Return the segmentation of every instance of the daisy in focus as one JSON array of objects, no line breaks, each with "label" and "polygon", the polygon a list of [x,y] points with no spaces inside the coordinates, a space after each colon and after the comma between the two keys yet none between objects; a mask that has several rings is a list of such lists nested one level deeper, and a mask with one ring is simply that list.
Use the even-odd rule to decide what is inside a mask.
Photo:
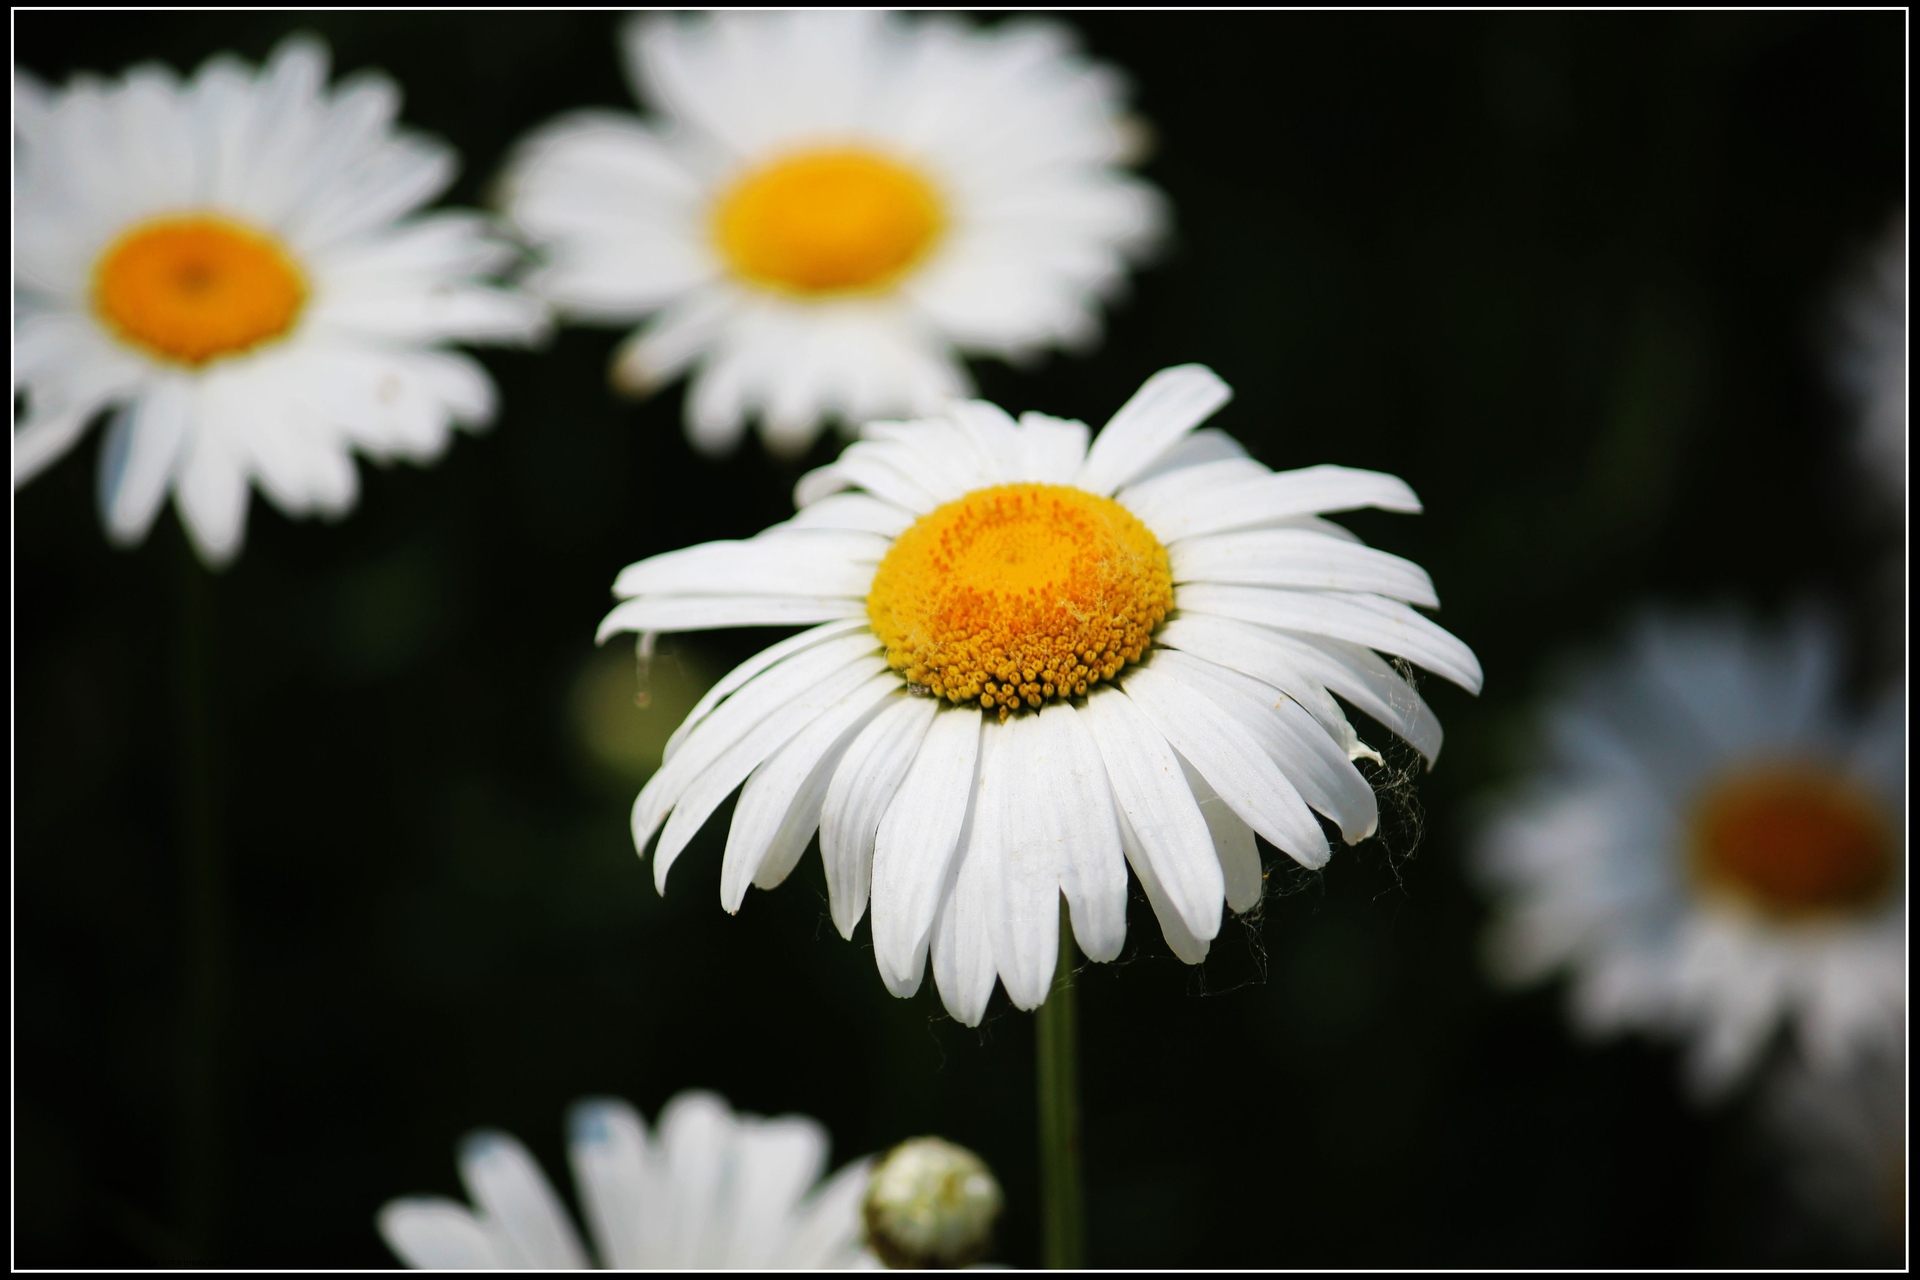
[{"label": "daisy in focus", "polygon": [[735,1113],[715,1094],[688,1090],[668,1101],[651,1135],[636,1110],[615,1099],[576,1103],[569,1116],[569,1155],[574,1181],[593,1243],[591,1257],[555,1191],[526,1147],[507,1134],[487,1130],[469,1136],[459,1148],[459,1168],[473,1207],[440,1197],[399,1198],[383,1206],[375,1221],[383,1240],[409,1266],[422,1269],[584,1269],[595,1265],[607,1269],[848,1269],[880,1265],[862,1246],[862,1207],[873,1160],[852,1161],[824,1182],[829,1137],[817,1122],[799,1115],[767,1118]]},{"label": "daisy in focus", "polygon": [[1434,759],[1442,736],[1433,713],[1378,649],[1477,691],[1481,672],[1470,650],[1415,609],[1437,601],[1419,566],[1365,546],[1322,514],[1365,507],[1418,511],[1412,490],[1391,475],[1327,466],[1274,474],[1218,430],[1195,431],[1232,393],[1209,369],[1189,364],[1155,374],[1094,439],[1085,424],[958,401],[936,419],[872,423],[839,460],[800,479],[796,516],[747,541],[711,543],[653,557],[622,570],[600,637],[747,626],[808,626],[723,677],[688,714],[632,810],[636,847],[653,845],[656,886],[716,808],[739,788],[722,871],[722,906],[737,912],[749,885],[779,885],[819,833],[835,924],[848,939],[871,902],[875,961],[894,995],[914,994],[928,964],[952,1016],[977,1026],[998,978],[1019,1008],[1039,1007],[1055,974],[1063,893],[1081,951],[1096,961],[1114,960],[1124,943],[1130,864],[1175,955],[1197,964],[1221,926],[1222,904],[1245,912],[1262,896],[1258,835],[1310,868],[1331,856],[1319,812],[1349,844],[1375,831],[1376,797],[1353,761],[1380,758],[1358,737],[1336,694]]},{"label": "daisy in focus", "polygon": [[1521,984],[1568,972],[1572,1018],[1588,1034],[1647,1031],[1686,1041],[1689,1082],[1705,1097],[1723,1093],[1748,1075],[1781,1029],[1790,1028],[1805,1058],[1825,1071],[1843,1071],[1862,1054],[1900,1045],[1905,1037],[1904,696],[1891,691],[1861,720],[1839,703],[1839,641],[1830,628],[1809,617],[1775,634],[1730,619],[1649,616],[1635,630],[1626,651],[1573,683],[1546,713],[1546,768],[1494,815],[1480,839],[1479,866],[1498,899],[1487,953],[1496,976]]},{"label": "daisy in focus", "polygon": [[755,418],[769,447],[789,455],[806,449],[831,418],[850,425],[887,415],[928,413],[970,388],[961,353],[1027,360],[1051,346],[1086,347],[1099,337],[1099,308],[1156,240],[1165,219],[1158,191],[1122,170],[1143,132],[1124,112],[1122,84],[1112,70],[1079,57],[1062,28],[1024,21],[978,30],[949,19],[909,19],[877,12],[792,12],[638,17],[624,29],[625,66],[636,97],[656,114],[646,119],[599,110],[564,116],[527,139],[503,180],[504,207],[549,257],[528,283],[568,318],[620,326],[645,321],[616,351],[610,372],[616,387],[639,395],[692,370],[685,412],[689,439],[707,453],[731,452]]},{"label": "daisy in focus", "polygon": [[198,553],[210,566],[226,564],[241,550],[251,483],[288,515],[342,516],[357,500],[355,449],[379,461],[436,459],[456,426],[481,427],[494,415],[495,388],[477,362],[441,347],[452,341],[527,343],[543,330],[543,306],[486,280],[513,256],[476,212],[411,215],[452,181],[457,157],[445,144],[395,127],[401,93],[389,78],[365,73],[328,89],[328,52],[314,39],[287,39],[258,72],[224,54],[184,81],[162,66],[138,66],[116,81],[83,76],[56,90],[15,72],[15,398],[25,402],[12,438],[15,488],[63,457],[100,413],[110,410],[97,493],[108,537],[125,546],[143,541],[169,492]]}]

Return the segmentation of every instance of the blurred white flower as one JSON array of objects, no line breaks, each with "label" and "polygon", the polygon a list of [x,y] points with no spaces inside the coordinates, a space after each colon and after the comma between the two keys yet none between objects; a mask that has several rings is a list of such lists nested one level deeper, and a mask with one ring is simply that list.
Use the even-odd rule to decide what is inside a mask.
[{"label": "blurred white flower", "polygon": [[1891,1052],[1864,1053],[1842,1070],[1823,1069],[1800,1054],[1788,1054],[1763,1086],[1760,1114],[1784,1162],[1787,1184],[1803,1212],[1856,1248],[1897,1245],[1905,1233],[1907,1128],[1905,1052],[1897,1047]]},{"label": "blurred white flower", "polygon": [[1899,507],[1906,497],[1907,425],[1907,361],[1906,214],[1901,210],[1842,299],[1840,315],[1840,341],[1835,362],[1837,380],[1858,415],[1856,448],[1867,480]]},{"label": "blurred white flower", "polygon": [[1222,903],[1244,912],[1262,897],[1256,833],[1310,868],[1331,856],[1316,809],[1351,843],[1375,831],[1376,796],[1352,761],[1370,756],[1333,694],[1339,694],[1433,759],[1442,738],[1435,716],[1376,647],[1477,691],[1482,674],[1471,650],[1413,608],[1437,604],[1430,579],[1416,564],[1369,548],[1320,513],[1370,507],[1417,512],[1415,494],[1395,476],[1328,466],[1274,474],[1219,431],[1193,431],[1232,394],[1210,370],[1190,364],[1155,374],[1091,442],[1086,425],[1028,413],[1017,422],[990,403],[953,403],[939,419],[874,424],[837,461],[800,479],[796,516],[747,541],[710,543],[654,557],[623,569],[601,634],[816,624],[745,663],[709,690],[668,743],[663,764],[637,797],[631,827],[642,853],[657,835],[655,885],[722,801],[740,788],[721,875],[722,907],[737,912],[750,884],[770,889],[791,873],[818,828],[835,925],[849,939],[872,897],[874,954],[883,980],[900,997],[918,990],[929,956],[945,1007],[964,1024],[980,1023],[997,977],[1019,1008],[1040,1006],[1055,974],[1062,893],[1081,949],[1094,961],[1114,960],[1124,943],[1130,863],[1176,956],[1197,964],[1221,926]]},{"label": "blurred white flower", "polygon": [[[577,1103],[569,1115],[569,1160],[599,1266],[610,1269],[834,1269],[878,1267],[861,1245],[860,1207],[873,1159],[853,1161],[816,1187],[826,1165],[829,1138],[820,1124],[804,1116],[762,1117],[734,1113],[723,1099],[709,1092],[687,1091],[668,1101],[651,1136],[635,1109],[615,1099]],[[528,1151],[508,1134],[486,1131],[470,1135],[459,1147],[459,1168],[474,1207],[439,1197],[404,1198],[384,1205],[375,1219],[384,1241],[408,1266],[424,1269],[579,1269],[595,1266],[552,1186]]]},{"label": "blurred white flower", "polygon": [[1567,970],[1574,1021],[1590,1035],[1637,1029],[1686,1039],[1690,1083],[1705,1096],[1718,1095],[1744,1077],[1783,1025],[1795,1029],[1800,1050],[1825,1069],[1841,1069],[1861,1052],[1899,1042],[1904,1034],[1904,694],[1889,692],[1862,721],[1849,716],[1839,701],[1839,643],[1831,628],[1810,615],[1777,633],[1763,633],[1733,618],[1648,615],[1638,624],[1624,653],[1582,674],[1549,703],[1542,766],[1522,791],[1499,807],[1479,839],[1479,868],[1499,899],[1487,953],[1495,976],[1521,984]]},{"label": "blurred white flower", "polygon": [[494,413],[494,387],[477,362],[437,346],[455,340],[527,342],[543,329],[542,306],[482,280],[512,257],[479,213],[447,212],[405,219],[452,180],[457,158],[445,144],[394,127],[401,95],[391,79],[366,73],[327,89],[328,53],[316,40],[287,39],[258,73],[228,55],[212,58],[187,82],[155,64],[137,67],[117,81],[82,75],[57,91],[15,72],[15,394],[26,400],[12,440],[16,488],[63,455],[101,411],[113,408],[99,473],[99,505],[109,537],[125,545],[143,540],[169,491],[202,558],[226,563],[242,546],[250,479],[288,515],[343,515],[358,495],[352,449],[378,459],[432,460],[446,448],[452,426],[483,426]]},{"label": "blurred white flower", "polygon": [[1085,346],[1098,339],[1100,304],[1124,285],[1126,267],[1153,245],[1165,220],[1158,191],[1121,171],[1143,130],[1125,115],[1118,75],[1078,55],[1062,28],[1023,20],[982,31],[948,18],[911,20],[870,10],[638,17],[624,29],[625,66],[636,97],[658,114],[648,120],[606,111],[575,112],[542,128],[522,145],[504,180],[504,206],[550,259],[528,282],[568,317],[622,325],[649,318],[614,354],[614,384],[639,394],[696,368],[685,411],[690,439],[708,453],[733,450],[752,416],[773,449],[804,450],[831,417],[850,425],[888,414],[929,412],[970,386],[959,352],[1028,359],[1050,345]]}]

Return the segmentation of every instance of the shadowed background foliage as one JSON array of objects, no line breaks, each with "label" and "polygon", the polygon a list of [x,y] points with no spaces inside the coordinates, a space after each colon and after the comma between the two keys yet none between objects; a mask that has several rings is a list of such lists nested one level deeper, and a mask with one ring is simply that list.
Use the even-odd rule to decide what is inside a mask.
[{"label": "shadowed background foliage", "polygon": [[[1525,765],[1526,711],[1564,647],[1602,642],[1640,600],[1741,599],[1768,611],[1810,593],[1861,619],[1869,535],[1852,514],[1842,412],[1825,389],[1823,321],[1834,284],[1893,213],[1904,184],[1903,14],[1074,15],[1089,49],[1127,69],[1158,142],[1146,172],[1172,196],[1177,240],[1113,315],[1104,347],[1027,370],[976,366],[990,399],[1099,423],[1152,370],[1189,359],[1211,363],[1239,392],[1218,421],[1273,467],[1332,461],[1399,473],[1423,496],[1427,515],[1353,517],[1364,536],[1431,569],[1451,628],[1485,661],[1485,696],[1427,683],[1450,738],[1437,770],[1390,803],[1385,833],[1308,877],[1268,849],[1269,897],[1196,971],[1169,954],[1138,891],[1124,960],[1085,973],[1082,1030],[1092,1258],[1097,1265],[1673,1265],[1864,1261],[1792,1214],[1733,1105],[1701,1117],[1678,1095],[1670,1051],[1632,1042],[1588,1049],[1565,1032],[1558,991],[1497,995],[1476,968],[1481,909],[1461,870],[1475,799]],[[680,436],[678,387],[635,405],[606,389],[613,330],[566,329],[540,353],[482,353],[503,391],[500,422],[429,469],[363,466],[364,497],[342,524],[292,523],[256,500],[243,558],[211,584],[216,756],[233,935],[215,1137],[183,1135],[185,921],[176,667],[191,571],[170,513],[137,551],[110,550],[93,513],[93,440],[15,497],[15,1260],[21,1264],[131,1266],[202,1257],[240,1266],[388,1266],[371,1216],[393,1194],[456,1191],[453,1142],[482,1123],[519,1134],[565,1186],[561,1111],[580,1095],[620,1094],[650,1115],[679,1088],[710,1086],[749,1110],[814,1114],[832,1129],[836,1162],[927,1131],[979,1149],[1009,1190],[999,1258],[1038,1261],[1031,1020],[999,998],[980,1032],[950,1022],[931,990],[897,1002],[876,978],[864,927],[850,946],[830,926],[817,858],[731,918],[716,907],[724,808],[656,896],[625,829],[636,785],[695,687],[764,644],[766,632],[675,639],[653,673],[654,708],[635,710],[631,655],[592,648],[615,571],[641,556],[783,519],[801,465],[749,448],[726,464],[694,457]],[[259,60],[290,29],[325,35],[341,72],[378,66],[401,82],[407,123],[448,137],[465,159],[451,202],[477,202],[517,135],[565,108],[627,105],[608,14],[14,14],[16,65],[51,81],[157,59],[186,71],[222,48]]]}]

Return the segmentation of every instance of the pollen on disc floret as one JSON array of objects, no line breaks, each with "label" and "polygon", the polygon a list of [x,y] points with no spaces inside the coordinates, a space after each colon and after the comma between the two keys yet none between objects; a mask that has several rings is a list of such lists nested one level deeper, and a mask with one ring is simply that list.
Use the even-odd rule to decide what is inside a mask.
[{"label": "pollen on disc floret", "polygon": [[1174,602],[1167,550],[1137,518],[1113,500],[1068,486],[1022,483],[980,489],[924,515],[898,538],[877,570],[868,599],[869,618],[893,668],[937,697],[999,710],[1002,718],[1022,706],[1037,708],[1050,699],[1078,696],[1141,657]]}]

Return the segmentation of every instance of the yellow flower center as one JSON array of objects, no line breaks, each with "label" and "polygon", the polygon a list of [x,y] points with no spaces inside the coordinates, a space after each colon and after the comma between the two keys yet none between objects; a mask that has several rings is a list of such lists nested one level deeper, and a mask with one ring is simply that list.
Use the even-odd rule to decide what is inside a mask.
[{"label": "yellow flower center", "polygon": [[724,257],[741,278],[763,287],[804,295],[876,290],[887,286],[926,255],[943,229],[944,217],[938,194],[924,177],[893,159],[856,148],[821,148],[793,153],[760,167],[737,181],[718,201],[713,214],[713,232]]},{"label": "yellow flower center", "polygon": [[100,319],[122,339],[164,359],[196,367],[283,336],[295,322],[307,298],[307,282],[298,267],[275,238],[214,214],[188,214],[163,216],[131,227],[110,245],[95,263],[93,304]]},{"label": "yellow flower center", "polygon": [[1893,887],[1897,844],[1881,807],[1855,783],[1814,766],[1768,765],[1734,774],[1709,789],[1694,810],[1691,849],[1695,875],[1706,888],[1735,896],[1773,916],[1794,920],[1870,907]]},{"label": "yellow flower center", "polygon": [[1091,684],[1113,678],[1126,663],[1138,660],[1174,601],[1168,553],[1150,531],[1118,502],[1071,487],[1024,483],[980,489],[922,516],[897,539],[877,570],[867,601],[869,618],[893,668],[935,696],[1000,710],[1001,718],[1020,706],[1039,707],[1045,699],[1084,695]]}]

